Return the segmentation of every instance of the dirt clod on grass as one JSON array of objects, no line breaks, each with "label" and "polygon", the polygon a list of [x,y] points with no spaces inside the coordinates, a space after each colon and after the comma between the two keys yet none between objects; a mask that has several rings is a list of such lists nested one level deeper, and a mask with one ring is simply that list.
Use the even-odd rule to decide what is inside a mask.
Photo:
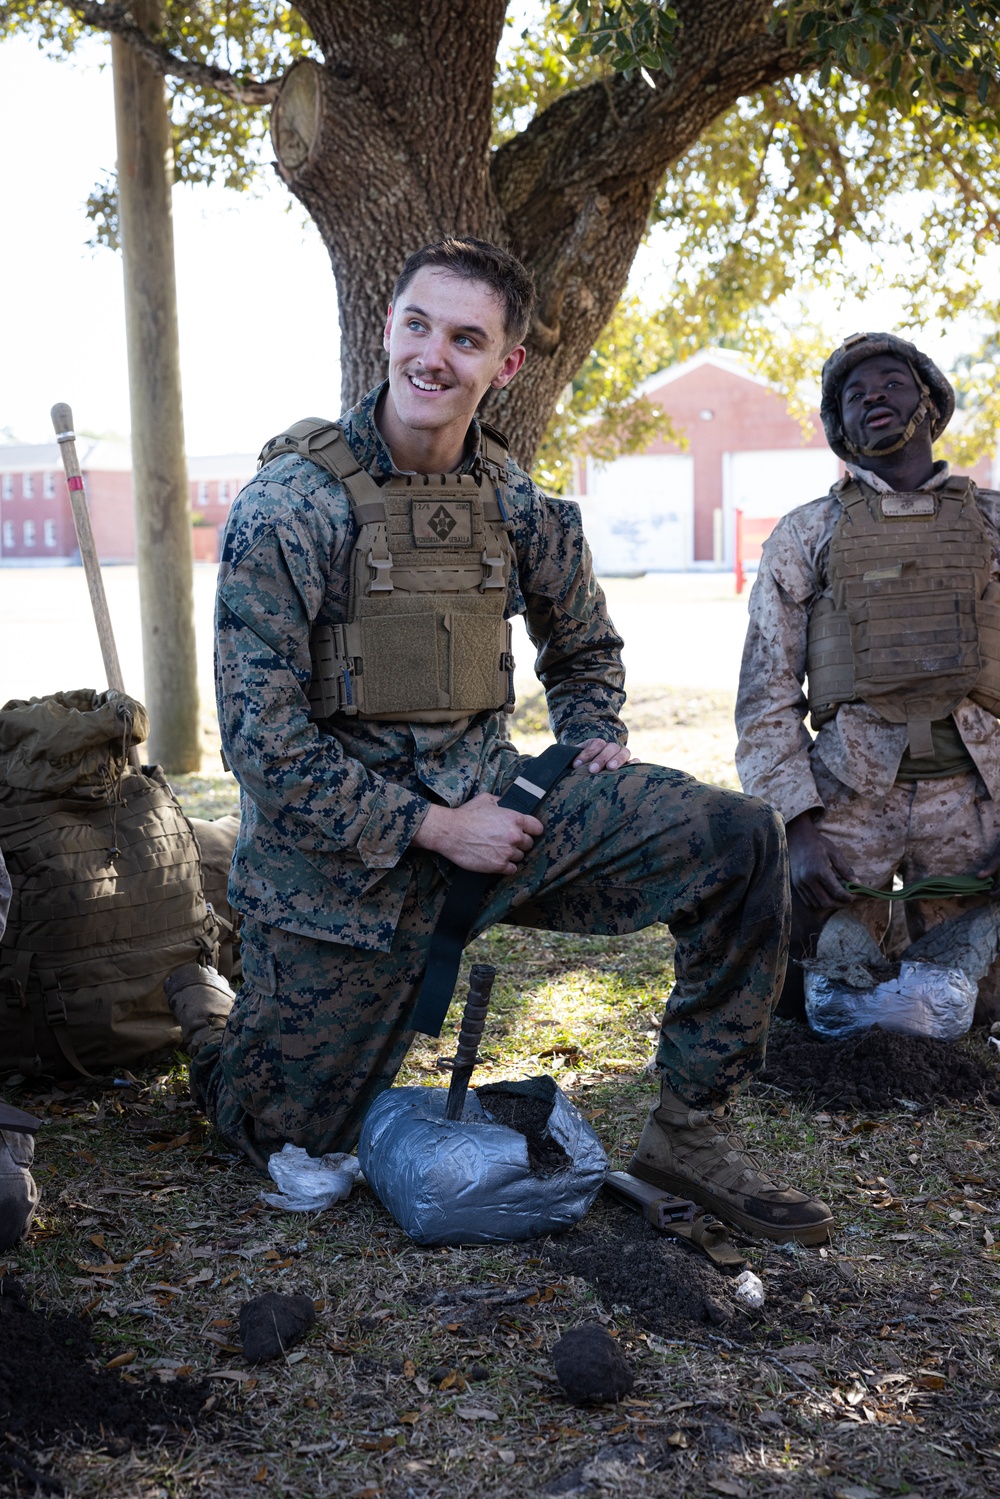
[{"label": "dirt clod on grass", "polygon": [[1000,1097],[1000,1072],[988,1058],[980,1058],[954,1043],[885,1031],[878,1027],[841,1041],[824,1041],[799,1023],[775,1021],[770,1029],[765,1066],[757,1076],[756,1084],[769,1084],[791,1098],[826,1107],[851,1108],[873,1111],[897,1108],[902,1100],[923,1104],[972,1102],[986,1092],[991,1101]]},{"label": "dirt clod on grass", "polygon": [[72,1436],[101,1438],[101,1445],[117,1454],[131,1445],[143,1445],[169,1431],[191,1428],[209,1393],[207,1386],[182,1380],[164,1386],[128,1382],[118,1371],[103,1368],[109,1354],[96,1348],[88,1324],[75,1317],[32,1310],[19,1283],[8,1278],[0,1282],[0,1430],[17,1437]]},{"label": "dirt clod on grass", "polygon": [[729,1298],[726,1278],[705,1258],[659,1234],[641,1218],[623,1209],[613,1214],[610,1225],[598,1231],[578,1230],[561,1238],[550,1240],[542,1251],[543,1259],[563,1274],[577,1275],[588,1282],[597,1292],[606,1308],[627,1307],[642,1326],[667,1336],[680,1335],[695,1328],[726,1327],[728,1337],[738,1337],[748,1324],[745,1313]]},{"label": "dirt clod on grass", "polygon": [[291,1295],[269,1292],[250,1299],[240,1308],[239,1317],[240,1334],[245,1358],[251,1363],[258,1363],[281,1357],[302,1340],[315,1323],[315,1310],[312,1298],[306,1294]]},{"label": "dirt clod on grass", "polygon": [[634,1387],[635,1379],[631,1366],[613,1338],[601,1324],[592,1323],[569,1330],[554,1345],[552,1351],[553,1366],[562,1387],[573,1401],[584,1404],[602,1404],[616,1401],[629,1394]]}]

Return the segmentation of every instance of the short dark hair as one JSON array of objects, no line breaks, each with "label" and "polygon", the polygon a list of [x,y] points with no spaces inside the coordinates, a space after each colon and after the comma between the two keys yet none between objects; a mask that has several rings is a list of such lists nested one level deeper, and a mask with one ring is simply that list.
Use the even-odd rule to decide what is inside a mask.
[{"label": "short dark hair", "polygon": [[426,267],[438,268],[467,279],[481,281],[495,293],[504,310],[504,328],[512,347],[522,342],[530,324],[535,302],[535,291],[532,277],[520,261],[508,251],[491,243],[469,236],[451,237],[426,245],[408,257],[397,279],[392,295],[394,306],[418,271]]}]

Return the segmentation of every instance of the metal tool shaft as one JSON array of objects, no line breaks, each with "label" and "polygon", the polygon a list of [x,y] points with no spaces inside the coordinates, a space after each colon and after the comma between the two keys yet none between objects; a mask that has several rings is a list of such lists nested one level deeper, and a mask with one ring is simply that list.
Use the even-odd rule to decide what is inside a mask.
[{"label": "metal tool shaft", "polygon": [[493,984],[497,970],[489,964],[474,964],[470,974],[470,987],[463,1014],[446,1106],[446,1119],[461,1120],[473,1070],[478,1059],[478,1049],[483,1033]]}]

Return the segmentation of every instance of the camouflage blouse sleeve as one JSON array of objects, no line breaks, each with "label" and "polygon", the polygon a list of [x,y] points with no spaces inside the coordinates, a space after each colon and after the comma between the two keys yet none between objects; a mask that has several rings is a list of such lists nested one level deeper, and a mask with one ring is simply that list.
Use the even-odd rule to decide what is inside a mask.
[{"label": "camouflage blouse sleeve", "polygon": [[736,707],[736,725],[739,737],[735,761],[744,792],[762,798],[778,809],[787,823],[804,811],[823,806],[810,766],[811,737],[806,727],[807,700],[804,689],[808,621],[811,608],[823,587],[819,561],[828,544],[839,505],[835,496],[828,496],[790,512],[780,521],[764,547],[760,567],[750,596],[749,615]]},{"label": "camouflage blouse sleeve", "polygon": [[551,723],[558,740],[581,743],[594,736],[625,745],[628,731],[618,715],[625,698],[622,641],[609,617],[603,592],[594,576],[590,551],[583,533],[579,506],[572,502],[548,498],[522,474],[514,495],[515,547],[517,552],[518,580],[529,636],[538,651],[534,669],[545,691]]},{"label": "camouflage blouse sleeve", "polygon": [[274,477],[255,479],[238,497],[226,535],[216,612],[216,677],[220,727],[225,755],[239,783],[279,834],[293,841],[302,854],[321,868],[325,854],[352,855],[369,870],[394,867],[429,810],[421,796],[366,770],[358,760],[346,756],[335,738],[320,734],[310,719],[306,691],[311,674],[309,644],[311,626],[327,596],[331,575],[352,540],[346,500],[340,495],[340,515],[334,502],[340,490],[299,459],[287,459],[273,465]]}]

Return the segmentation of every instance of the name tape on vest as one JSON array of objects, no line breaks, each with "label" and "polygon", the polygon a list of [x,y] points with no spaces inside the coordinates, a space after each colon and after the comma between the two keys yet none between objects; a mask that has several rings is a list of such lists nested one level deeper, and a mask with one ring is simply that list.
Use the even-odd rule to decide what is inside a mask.
[{"label": "name tape on vest", "polygon": [[881,498],[882,516],[887,519],[906,518],[918,516],[934,516],[936,512],[936,501],[933,494],[900,494],[883,494]]},{"label": "name tape on vest", "polygon": [[433,500],[429,501],[414,501],[412,505],[413,540],[416,547],[443,547],[456,548],[472,546],[472,507],[470,501]]}]

